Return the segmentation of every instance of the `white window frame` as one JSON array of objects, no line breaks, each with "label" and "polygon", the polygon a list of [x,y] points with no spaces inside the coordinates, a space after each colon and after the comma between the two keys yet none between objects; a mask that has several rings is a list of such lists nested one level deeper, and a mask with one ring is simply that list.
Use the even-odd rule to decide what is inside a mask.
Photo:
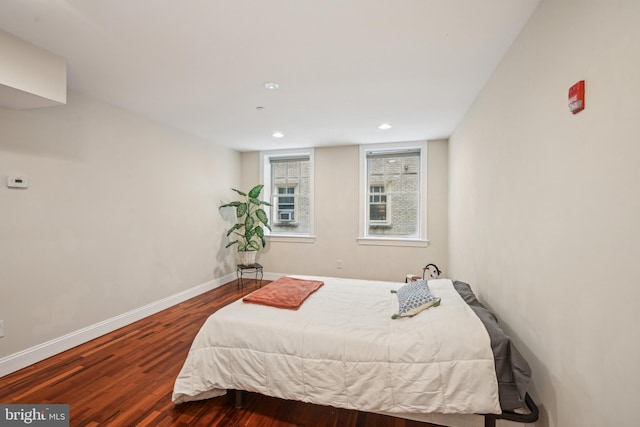
[{"label": "white window frame", "polygon": [[[359,157],[360,168],[359,203],[359,232],[358,243],[362,245],[400,246],[417,247],[427,247],[429,243],[427,236],[427,141],[418,141],[416,142],[373,144],[361,145]],[[420,150],[419,172],[420,176],[418,201],[419,211],[418,230],[417,237],[400,237],[396,236],[390,237],[372,236],[368,235],[367,221],[369,205],[369,187],[367,167],[367,152],[384,152],[405,151],[407,150]]]},{"label": "white window frame", "polygon": [[[272,159],[283,159],[308,156],[310,163],[310,184],[309,207],[310,212],[309,221],[309,232],[304,234],[294,233],[289,234],[280,232],[276,233],[272,233],[267,229],[265,229],[265,236],[268,241],[277,242],[310,243],[315,242],[314,229],[314,148],[303,148],[305,149],[283,150],[273,150],[260,152],[260,174],[264,188],[264,200],[273,201],[271,177],[271,163]],[[269,215],[269,224],[272,225],[275,219]]]}]

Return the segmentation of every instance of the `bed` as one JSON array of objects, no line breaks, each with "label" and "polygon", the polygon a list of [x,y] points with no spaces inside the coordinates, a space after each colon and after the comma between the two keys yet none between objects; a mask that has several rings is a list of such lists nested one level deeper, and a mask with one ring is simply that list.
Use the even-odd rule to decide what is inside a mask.
[{"label": "bed", "polygon": [[[397,291],[403,283],[323,277],[295,276],[299,280],[318,282],[322,284],[295,310],[237,301],[217,311],[205,323],[197,335],[175,383],[172,399],[176,404],[220,396],[228,390],[246,390],[280,398],[384,414],[447,425],[465,426],[492,425],[500,418],[523,422],[533,422],[538,410],[526,393],[530,375],[529,367],[498,326],[494,316],[479,303],[468,284],[444,279],[427,281],[431,293],[439,298],[439,304],[411,317],[391,318],[399,311]],[[532,409],[524,415],[512,411],[525,405]]]}]

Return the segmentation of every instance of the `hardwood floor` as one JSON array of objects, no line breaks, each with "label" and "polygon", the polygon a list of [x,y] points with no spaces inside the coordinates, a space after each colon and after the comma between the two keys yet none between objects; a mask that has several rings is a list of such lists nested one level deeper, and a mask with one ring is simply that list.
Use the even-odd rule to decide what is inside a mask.
[{"label": "hardwood floor", "polygon": [[60,354],[4,377],[0,378],[0,403],[51,404],[70,404],[71,426],[227,426],[291,427],[295,426],[328,427],[372,426],[377,427],[425,427],[433,425],[380,415],[279,399],[245,392],[243,409],[236,409],[233,404],[233,394],[203,401],[174,405],[171,401],[173,384],[185,359],[193,339],[206,318],[215,311],[255,289],[256,281],[246,280],[244,290],[238,290],[235,281]]}]

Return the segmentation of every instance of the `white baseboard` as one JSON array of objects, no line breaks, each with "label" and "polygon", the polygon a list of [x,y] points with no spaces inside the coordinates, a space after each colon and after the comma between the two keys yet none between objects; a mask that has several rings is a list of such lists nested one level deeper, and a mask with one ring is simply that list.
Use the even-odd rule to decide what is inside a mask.
[{"label": "white baseboard", "polygon": [[236,279],[236,274],[232,273],[186,290],[106,320],[54,339],[5,357],[0,358],[0,378],[4,376],[67,350],[142,319],[208,291]]}]

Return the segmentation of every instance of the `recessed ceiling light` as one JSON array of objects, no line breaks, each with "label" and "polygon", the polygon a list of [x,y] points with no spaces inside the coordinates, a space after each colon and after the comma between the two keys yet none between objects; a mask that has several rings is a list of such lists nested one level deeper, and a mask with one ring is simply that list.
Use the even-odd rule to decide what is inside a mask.
[{"label": "recessed ceiling light", "polygon": [[267,82],[265,83],[264,84],[265,88],[266,88],[270,90],[274,90],[278,88],[280,86],[275,82]]},{"label": "recessed ceiling light", "polygon": [[261,111],[262,111],[266,108],[262,106],[258,106],[257,105],[256,110]]},{"label": "recessed ceiling light", "polygon": [[380,125],[379,124],[378,129],[385,130],[390,129],[392,126],[388,123],[384,123]]},{"label": "recessed ceiling light", "polygon": [[280,138],[284,137],[284,134],[281,132],[277,131],[273,133],[272,136],[276,138]]}]

